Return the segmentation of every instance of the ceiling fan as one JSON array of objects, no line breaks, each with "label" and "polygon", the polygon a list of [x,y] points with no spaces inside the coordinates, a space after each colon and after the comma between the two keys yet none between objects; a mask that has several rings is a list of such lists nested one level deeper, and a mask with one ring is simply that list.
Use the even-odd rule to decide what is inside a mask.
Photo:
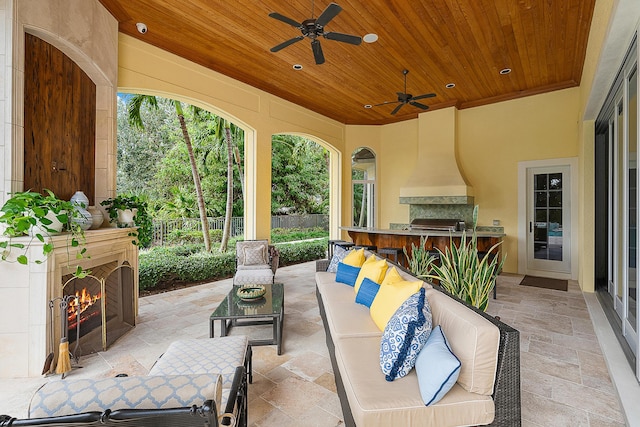
[{"label": "ceiling fan", "polygon": [[320,42],[318,37],[324,37],[325,39],[334,40],[355,45],[359,45],[362,41],[361,37],[357,36],[334,32],[325,32],[324,28],[342,9],[337,3],[330,3],[317,18],[313,18],[313,10],[314,6],[312,0],[312,17],[303,21],[300,23],[276,12],[271,12],[268,16],[290,25],[300,30],[302,35],[295,37],[275,46],[269,50],[272,52],[277,52],[282,49],[307,37],[311,40],[311,45],[315,61],[315,63],[319,65],[325,62],[324,56]]},{"label": "ceiling fan", "polygon": [[414,96],[408,93],[407,92],[407,83],[406,85],[408,70],[406,69],[403,70],[404,80],[404,92],[397,92],[397,101],[388,101],[378,104],[373,105],[378,106],[390,104],[395,103],[399,103],[399,105],[395,107],[391,114],[394,115],[399,111],[402,106],[409,104],[422,109],[422,110],[426,110],[429,108],[428,106],[415,101],[419,100],[434,97],[437,95],[435,93],[431,93]]}]

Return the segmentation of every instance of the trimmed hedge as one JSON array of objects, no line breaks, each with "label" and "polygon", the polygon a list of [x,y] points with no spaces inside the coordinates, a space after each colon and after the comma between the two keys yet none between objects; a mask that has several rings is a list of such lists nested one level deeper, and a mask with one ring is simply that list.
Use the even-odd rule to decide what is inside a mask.
[{"label": "trimmed hedge", "polygon": [[[187,244],[182,246],[164,247],[156,247],[149,250],[140,252],[139,261],[139,282],[140,290],[163,289],[176,284],[184,284],[210,280],[212,281],[232,277],[235,272],[235,247],[223,254],[217,253],[207,253],[203,251],[203,245],[195,244]],[[327,239],[320,240],[281,244],[274,245],[280,250],[280,266],[291,265],[323,258],[326,257]]]}]

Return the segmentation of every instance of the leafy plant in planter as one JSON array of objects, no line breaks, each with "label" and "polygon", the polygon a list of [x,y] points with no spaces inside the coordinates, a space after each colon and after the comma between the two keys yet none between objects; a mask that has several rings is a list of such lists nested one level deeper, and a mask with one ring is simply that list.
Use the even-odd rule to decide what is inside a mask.
[{"label": "leafy plant in planter", "polygon": [[[69,231],[67,247],[67,251],[69,255],[69,248],[77,248],[86,243],[84,231],[73,219],[78,213],[71,202],[59,199],[52,191],[45,189],[46,195],[30,191],[13,193],[0,210],[0,225],[4,226],[2,233],[7,239],[0,241],[1,261],[12,261],[12,250],[19,250],[23,252],[14,258],[19,263],[25,265],[29,262],[27,251],[34,238],[43,243],[42,251],[45,258],[55,249],[51,240],[45,241],[48,237],[63,230]],[[17,242],[13,239],[22,236],[31,236],[32,240],[27,243]],[[83,277],[88,273],[78,266],[74,274],[79,277]],[[83,258],[86,254],[86,248],[82,248],[76,255],[77,260]],[[39,259],[32,261],[39,264],[44,260]]]},{"label": "leafy plant in planter", "polygon": [[495,285],[496,278],[502,269],[506,254],[500,261],[497,253],[500,242],[492,246],[483,256],[479,257],[477,245],[477,227],[478,206],[476,205],[473,212],[473,226],[471,239],[467,240],[466,231],[463,231],[460,243],[457,247],[451,238],[451,243],[443,252],[438,249],[440,256],[440,264],[432,263],[431,272],[426,277],[438,280],[441,287],[451,294],[486,312],[489,296]]},{"label": "leafy plant in planter", "polygon": [[428,238],[427,236],[422,236],[420,240],[420,246],[416,246],[412,241],[411,246],[411,254],[407,253],[406,247],[403,248],[404,255],[408,265],[409,270],[418,278],[427,278],[436,259],[437,258],[426,249],[426,242]]},{"label": "leafy plant in planter", "polygon": [[148,207],[147,202],[143,200],[139,197],[134,195],[118,195],[117,197],[104,200],[101,204],[107,211],[111,222],[122,228],[131,226],[118,220],[120,212],[128,210],[134,211],[133,221],[138,230],[129,232],[129,236],[136,238],[131,242],[142,247],[148,247],[152,240],[152,221],[148,211]]}]

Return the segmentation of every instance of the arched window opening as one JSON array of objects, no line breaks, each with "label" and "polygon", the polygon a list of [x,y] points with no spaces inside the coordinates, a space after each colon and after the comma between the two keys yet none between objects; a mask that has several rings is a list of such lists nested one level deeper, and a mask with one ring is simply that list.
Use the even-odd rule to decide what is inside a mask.
[{"label": "arched window opening", "polygon": [[353,221],[352,225],[360,227],[375,227],[375,193],[376,163],[375,154],[368,148],[362,147],[355,150],[352,155],[352,205]]}]

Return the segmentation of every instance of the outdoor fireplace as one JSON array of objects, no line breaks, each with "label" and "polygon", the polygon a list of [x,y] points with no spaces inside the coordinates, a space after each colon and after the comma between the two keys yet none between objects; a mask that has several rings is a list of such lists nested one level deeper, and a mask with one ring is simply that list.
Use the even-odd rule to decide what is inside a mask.
[{"label": "outdoor fireplace", "polygon": [[[28,309],[24,310],[24,304],[8,304],[0,322],[0,339],[6,345],[0,346],[0,378],[31,377],[40,376],[47,356],[52,351],[57,353],[61,337],[61,315],[60,300],[66,295],[81,296],[84,289],[85,297],[96,301],[101,325],[89,332],[89,325],[82,321],[82,316],[93,312],[88,307],[81,316],[80,330],[83,335],[79,341],[81,354],[102,351],[134,326],[138,308],[138,247],[131,243],[130,229],[113,227],[85,231],[87,256],[77,259],[67,252],[66,242],[67,236],[62,233],[51,238],[55,250],[39,264],[33,263],[26,266],[15,263],[0,263],[0,294],[8,301],[27,301]],[[35,259],[42,253],[43,242],[31,242],[26,256]],[[79,266],[90,273],[90,277],[79,279],[72,276]],[[66,330],[72,352],[75,348],[76,330]],[[70,327],[75,321],[75,315],[66,314]],[[54,305],[53,320],[49,316],[49,301]],[[15,239],[26,241],[29,237]]]},{"label": "outdoor fireplace", "polygon": [[77,357],[83,354],[87,354],[105,350],[119,338],[135,326],[134,303],[134,290],[133,269],[126,261],[118,266],[118,262],[114,261],[91,268],[91,274],[84,278],[80,278],[69,275],[63,276],[63,299],[69,303],[66,312],[66,321],[67,335],[72,353]]}]

